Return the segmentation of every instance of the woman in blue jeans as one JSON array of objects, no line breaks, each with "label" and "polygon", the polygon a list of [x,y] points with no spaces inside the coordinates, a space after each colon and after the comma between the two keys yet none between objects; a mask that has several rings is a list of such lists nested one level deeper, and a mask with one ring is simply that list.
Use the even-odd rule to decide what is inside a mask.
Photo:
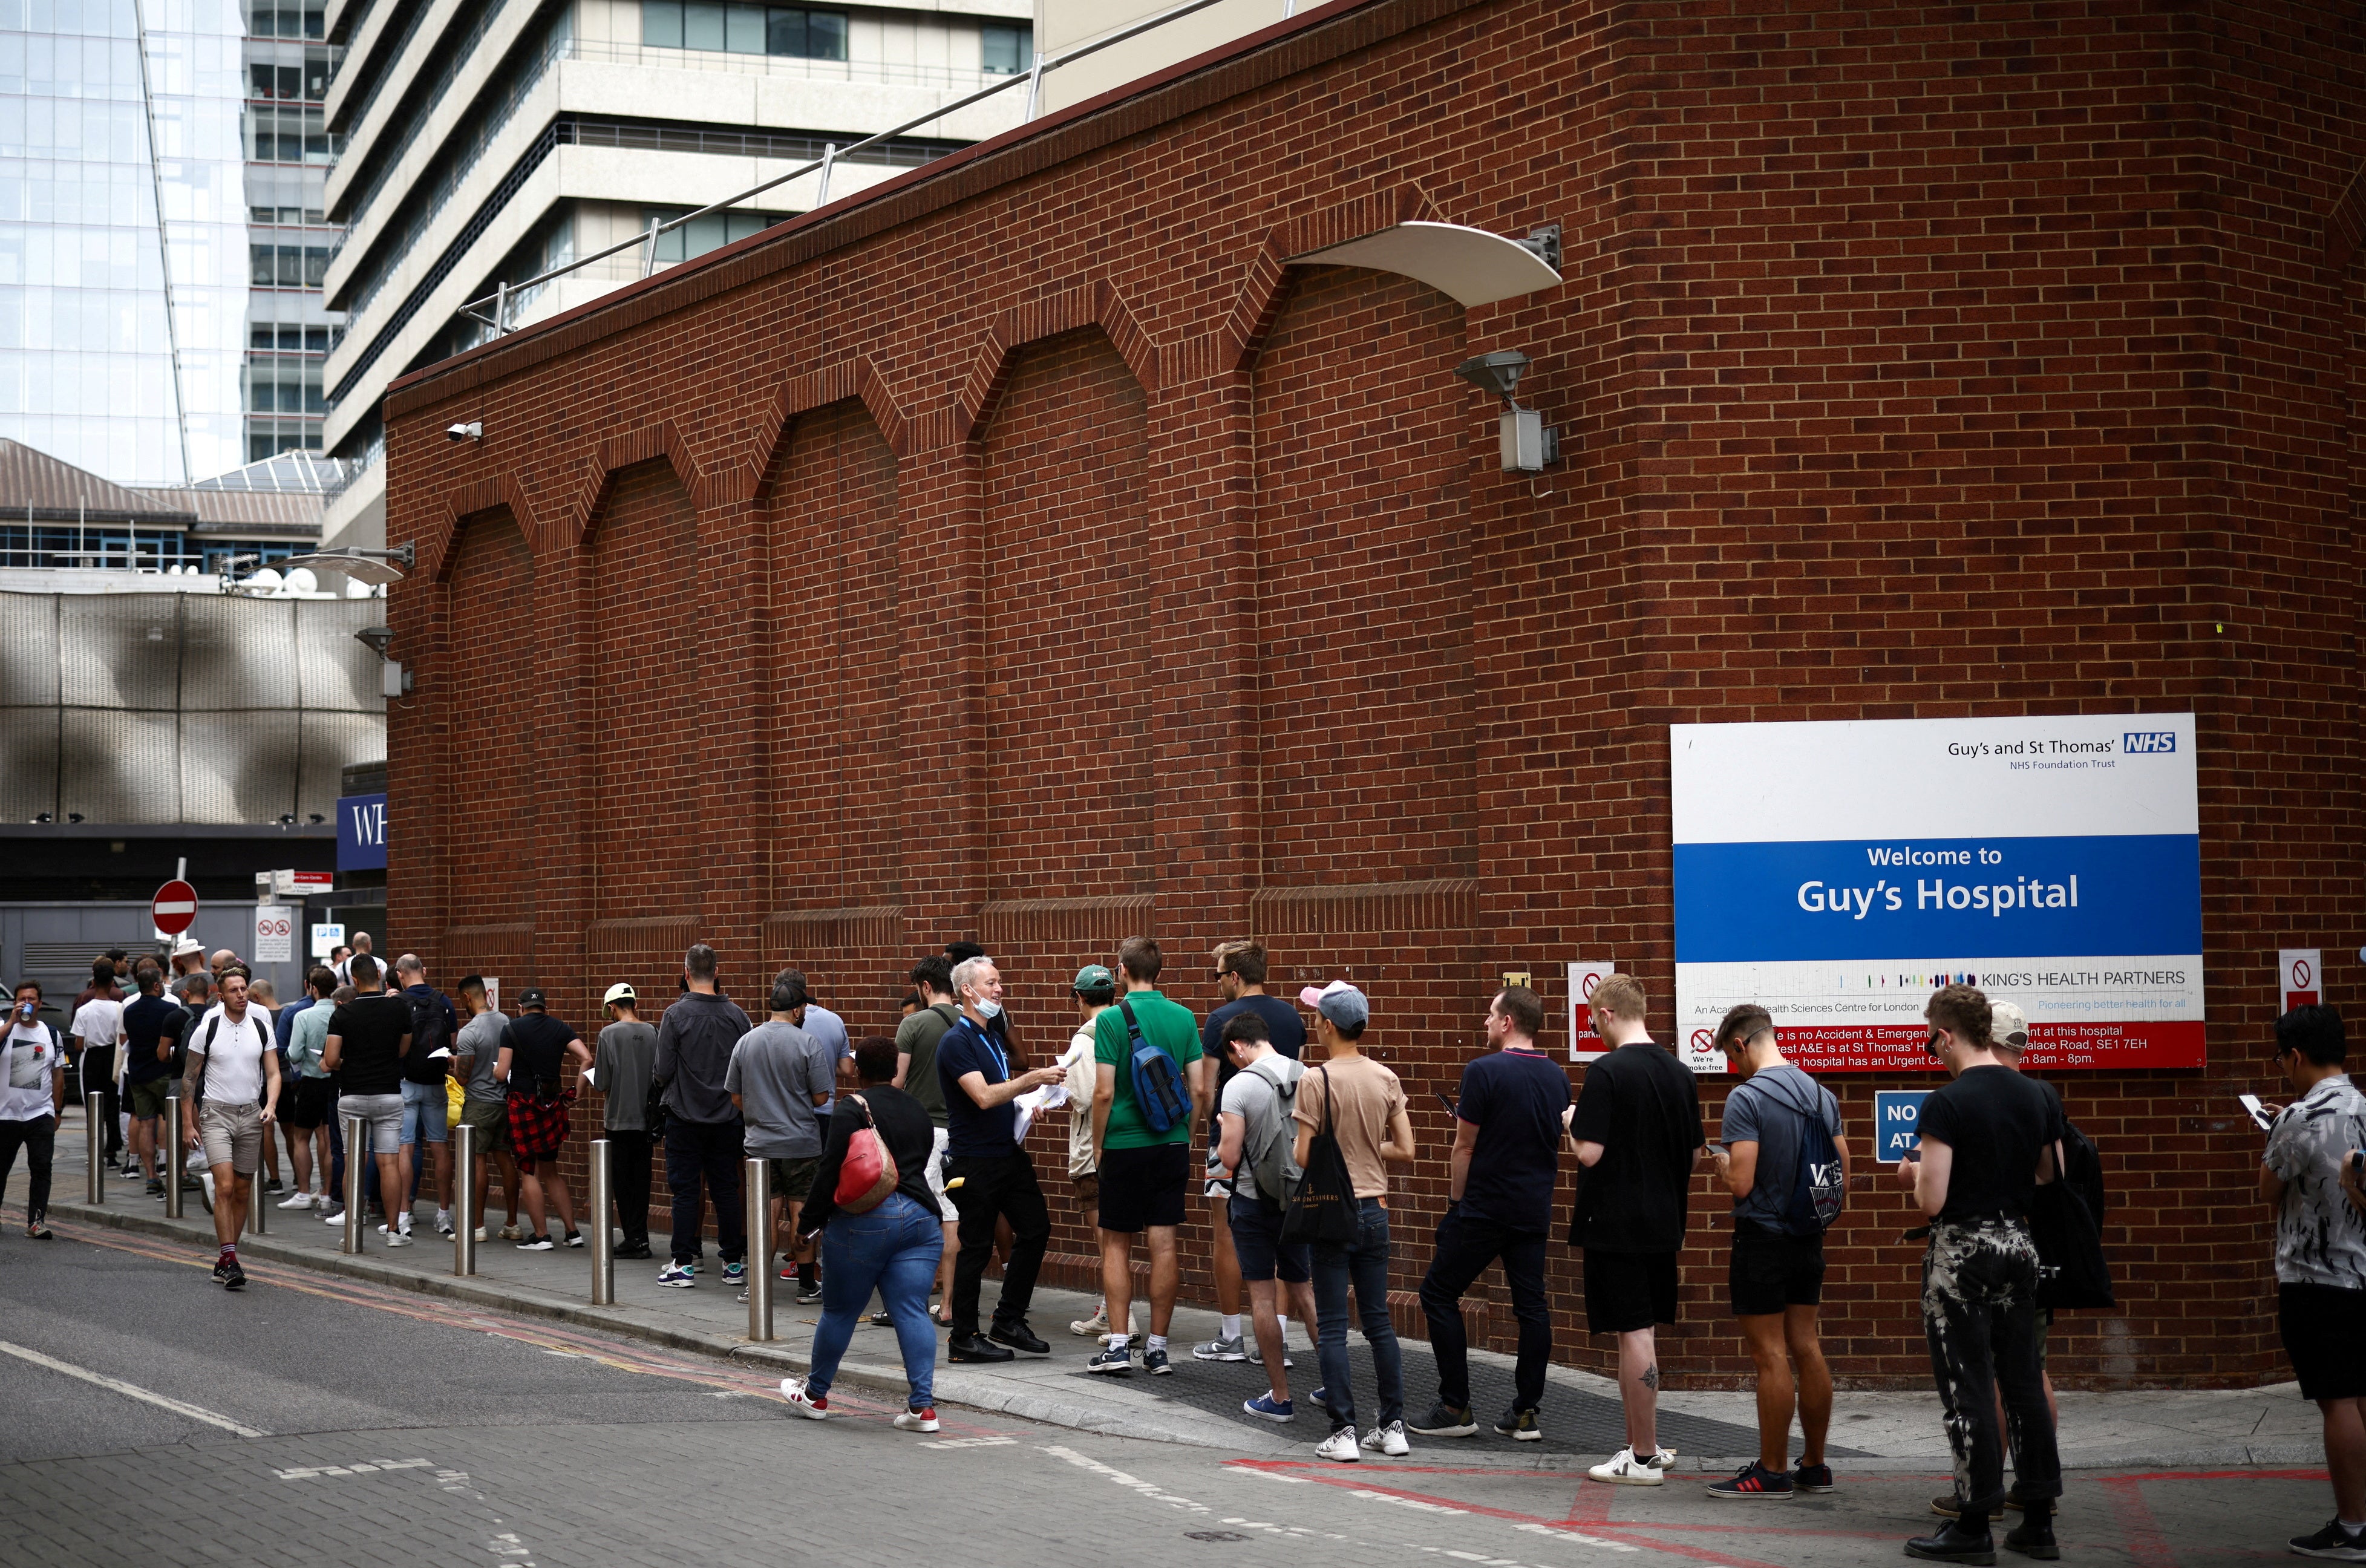
[{"label": "woman in blue jeans", "polygon": [[[935,1131],[928,1112],[916,1100],[891,1086],[897,1066],[895,1042],[876,1037],[863,1041],[854,1051],[862,1091],[839,1096],[825,1151],[799,1224],[803,1236],[823,1235],[822,1313],[812,1345],[812,1370],[808,1377],[783,1379],[781,1390],[792,1408],[816,1420],[829,1415],[828,1393],[846,1348],[875,1289],[895,1325],[909,1384],[907,1409],[894,1421],[900,1429],[934,1433],[940,1427],[933,1403],[933,1372],[939,1339],[927,1305],[943,1247],[942,1224],[926,1175]],[[896,1165],[899,1184],[882,1204],[863,1214],[848,1213],[837,1208],[836,1194],[845,1155],[854,1133],[873,1125]]]}]

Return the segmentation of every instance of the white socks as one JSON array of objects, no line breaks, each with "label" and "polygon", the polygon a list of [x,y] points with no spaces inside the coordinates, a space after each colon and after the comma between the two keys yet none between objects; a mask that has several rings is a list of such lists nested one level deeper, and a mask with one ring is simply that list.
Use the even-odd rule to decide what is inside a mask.
[{"label": "white socks", "polygon": [[1108,1349],[1114,1354],[1124,1354],[1129,1348],[1130,1337],[1126,1332],[1111,1332],[1108,1344]]},{"label": "white socks", "polygon": [[1167,1335],[1151,1334],[1146,1337],[1146,1350],[1163,1352],[1168,1348]]},{"label": "white socks", "polygon": [[1242,1325],[1241,1315],[1237,1314],[1221,1315],[1220,1337],[1226,1339],[1237,1339],[1241,1337]]}]

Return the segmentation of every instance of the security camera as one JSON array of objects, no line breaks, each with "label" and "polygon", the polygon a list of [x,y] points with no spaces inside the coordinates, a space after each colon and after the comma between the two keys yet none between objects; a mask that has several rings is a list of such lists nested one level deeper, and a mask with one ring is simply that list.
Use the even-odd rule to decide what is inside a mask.
[{"label": "security camera", "polygon": [[394,634],[389,626],[377,626],[362,628],[354,634],[356,639],[363,642],[382,659],[386,659]]},{"label": "security camera", "polygon": [[482,422],[468,422],[448,426],[445,433],[448,439],[456,442],[466,441],[481,441],[483,433]]}]

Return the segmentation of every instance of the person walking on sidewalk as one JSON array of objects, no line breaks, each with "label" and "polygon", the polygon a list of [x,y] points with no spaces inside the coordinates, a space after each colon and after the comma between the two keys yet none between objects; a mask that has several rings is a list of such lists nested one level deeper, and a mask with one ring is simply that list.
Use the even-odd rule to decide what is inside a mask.
[{"label": "person walking on sidewalk", "polygon": [[1991,1009],[1980,990],[1951,984],[1933,995],[1924,1012],[1932,1032],[1925,1049],[1939,1058],[1954,1080],[1927,1098],[1919,1113],[1917,1156],[1901,1161],[1899,1176],[1932,1224],[1922,1272],[1923,1323],[1952,1450],[1961,1512],[1934,1535],[1909,1540],[1907,1555],[1942,1562],[1993,1562],[1995,1549],[1988,1523],[2003,1503],[2004,1428],[1996,1418],[2000,1389],[2013,1436],[2023,1519],[2004,1540],[2008,1549],[2039,1559],[2058,1557],[2051,1520],[2061,1481],[2054,1423],[2045,1404],[2037,1363],[2034,1314],[2040,1265],[2027,1221],[2036,1186],[2053,1179],[2061,1124],[2056,1100],[1998,1060],[1990,1046]]},{"label": "person walking on sidewalk", "polygon": [[492,1007],[484,977],[473,974],[464,977],[457,987],[460,1005],[468,1015],[456,1038],[454,1070],[464,1081],[461,1123],[473,1128],[473,1145],[476,1156],[472,1190],[466,1198],[466,1216],[474,1224],[474,1240],[489,1240],[485,1220],[490,1177],[496,1167],[501,1176],[507,1208],[507,1222],[498,1234],[501,1240],[518,1241],[526,1235],[519,1224],[520,1180],[509,1143],[508,1089],[501,1073],[501,1054],[508,1042],[509,1020]]},{"label": "person walking on sidewalk", "polygon": [[1492,1049],[1464,1067],[1456,1100],[1456,1140],[1449,1156],[1448,1207],[1437,1228],[1433,1260],[1419,1291],[1437,1368],[1438,1400],[1414,1433],[1465,1438],[1479,1431],[1470,1408],[1467,1330],[1459,1300],[1490,1264],[1500,1261],[1518,1328],[1514,1401],[1494,1424],[1495,1432],[1520,1441],[1540,1441],[1539,1410],[1553,1342],[1544,1270],[1562,1132],[1561,1118],[1571,1100],[1567,1073],[1538,1048],[1544,1008],[1533,990],[1520,986],[1499,990],[1487,1010],[1484,1036]]},{"label": "person walking on sidewalk", "polygon": [[[805,998],[801,975],[786,969],[775,978],[769,997],[771,1017],[736,1043],[724,1084],[743,1121],[746,1158],[766,1160],[771,1190],[765,1235],[751,1239],[754,1268],[769,1269],[776,1241],[794,1253],[804,1249],[798,1218],[813,1187],[824,1145],[816,1110],[828,1100],[836,1072],[835,1052],[793,1021]],[[800,1304],[821,1299],[808,1254],[798,1273]]]},{"label": "person walking on sidewalk", "polygon": [[249,1004],[247,979],[233,968],[220,983],[221,1006],[188,1042],[184,1100],[202,1104],[196,1124],[185,1130],[186,1144],[194,1150],[202,1141],[204,1158],[213,1177],[212,1215],[220,1249],[213,1272],[214,1280],[233,1291],[246,1281],[237,1256],[237,1243],[249,1214],[249,1188],[260,1169],[264,1141],[270,1137],[282,1085],[267,1015]]},{"label": "person walking on sidewalk", "polygon": [[1279,1423],[1295,1419],[1281,1313],[1282,1292],[1289,1292],[1306,1322],[1317,1321],[1313,1313],[1310,1249],[1305,1243],[1282,1240],[1283,1200],[1301,1173],[1290,1157],[1297,1140],[1290,1107],[1302,1083],[1303,1065],[1274,1050],[1263,1014],[1245,1010],[1227,1021],[1222,1045],[1235,1070],[1219,1104],[1217,1157],[1229,1178],[1230,1205],[1223,1224],[1230,1230],[1251,1303],[1252,1330],[1263,1350],[1258,1361],[1268,1374],[1268,1393],[1244,1402],[1245,1414]]},{"label": "person walking on sidewalk", "polygon": [[[1783,1057],[1771,1015],[1752,1003],[1732,1008],[1719,1023],[1715,1041],[1739,1081],[1727,1096],[1720,1121],[1724,1146],[1712,1155],[1718,1175],[1734,1197],[1734,1229],[1729,1261],[1729,1293],[1755,1367],[1759,1456],[1733,1476],[1708,1484],[1709,1495],[1727,1500],[1786,1500],[1798,1493],[1829,1493],[1834,1484],[1824,1453],[1833,1399],[1832,1378],[1820,1348],[1817,1319],[1825,1269],[1822,1224],[1800,1216],[1795,1188],[1802,1179],[1802,1156],[1830,1139],[1839,1182],[1845,1184],[1848,1164],[1839,1106],[1832,1094]],[[1788,1445],[1795,1407],[1804,1437],[1800,1465],[1790,1468]]]},{"label": "person walking on sidewalk", "polygon": [[960,1009],[952,994],[951,963],[940,955],[922,958],[910,971],[909,979],[923,1005],[900,1021],[895,1036],[899,1062],[896,1086],[912,1097],[930,1115],[937,1131],[933,1152],[927,1165],[927,1180],[938,1198],[943,1242],[935,1289],[945,1304],[938,1325],[949,1325],[953,1269],[959,1253],[959,1212],[946,1190],[944,1172],[949,1135],[949,1118],[942,1083],[936,1070],[936,1052],[943,1035],[958,1020]]},{"label": "person walking on sidewalk", "polygon": [[361,1119],[364,1147],[346,1149],[347,1160],[374,1157],[379,1201],[392,1225],[386,1234],[389,1247],[411,1245],[399,1158],[402,1114],[401,1066],[411,1046],[411,1012],[408,998],[385,994],[377,961],[366,953],[358,953],[348,963],[353,998],[336,1006],[330,1019],[321,1066],[340,1077],[340,1113]]},{"label": "person walking on sidewalk", "polygon": [[114,966],[103,958],[94,964],[92,987],[72,1014],[70,1030],[73,1053],[84,1095],[96,1091],[101,1095],[100,1125],[94,1134],[103,1139],[103,1156],[110,1167],[119,1164],[124,1142],[118,1123],[119,1104],[115,1084],[122,1032],[123,1002],[116,987]]},{"label": "person walking on sidewalk", "polygon": [[1387,1165],[1411,1165],[1416,1152],[1403,1090],[1395,1074],[1362,1052],[1370,1006],[1363,991],[1341,979],[1321,988],[1302,988],[1300,1000],[1317,1013],[1315,1032],[1325,1056],[1301,1081],[1292,1107],[1298,1132],[1292,1159],[1302,1171],[1310,1167],[1315,1142],[1326,1128],[1335,1137],[1357,1205],[1357,1235],[1346,1243],[1314,1243],[1311,1258],[1323,1386],[1317,1394],[1330,1416],[1332,1434],[1315,1450],[1318,1459],[1353,1462],[1360,1458],[1346,1345],[1348,1292],[1353,1289],[1361,1330],[1374,1359],[1380,1402],[1377,1420],[1359,1448],[1398,1458],[1410,1450],[1404,1429],[1402,1354],[1387,1302],[1391,1247]]},{"label": "person walking on sidewalk", "polygon": [[[1155,941],[1135,935],[1121,943],[1118,953],[1125,994],[1096,1019],[1095,1147],[1099,1179],[1098,1225],[1105,1309],[1113,1328],[1105,1349],[1087,1359],[1088,1371],[1129,1374],[1132,1366],[1128,1330],[1133,1283],[1131,1257],[1133,1235],[1143,1235],[1149,1263],[1149,1320],[1143,1365],[1150,1375],[1171,1374],[1167,1337],[1179,1285],[1178,1228],[1185,1218],[1191,1128],[1205,1116],[1210,1098],[1210,1074],[1195,1018],[1155,988],[1164,958]],[[1173,1082],[1188,1086],[1188,1110],[1162,1126],[1136,1093],[1136,1041],[1163,1053]]]},{"label": "person walking on sidewalk", "polygon": [[435,1230],[445,1237],[453,1235],[448,1084],[459,1021],[450,999],[428,985],[422,963],[414,953],[403,953],[396,960],[395,976],[412,1011],[413,1046],[404,1062],[401,1207],[406,1224],[410,1216],[411,1191],[422,1181],[430,1182],[436,1207]]},{"label": "person walking on sidewalk", "polygon": [[[1093,1102],[1098,1081],[1096,1021],[1101,1012],[1115,1004],[1116,982],[1110,968],[1097,964],[1081,967],[1071,985],[1080,1021],[1061,1060],[1067,1099],[1069,1142],[1068,1174],[1087,1233],[1097,1233],[1098,1212],[1098,1175],[1093,1132]],[[1070,1322],[1071,1333],[1105,1341],[1110,1330],[1104,1298],[1089,1318]]]},{"label": "person walking on sidewalk", "polygon": [[[1269,996],[1264,987],[1268,972],[1267,951],[1254,940],[1222,942],[1213,952],[1214,983],[1222,1002],[1209,1016],[1202,1029],[1202,1055],[1216,1066],[1210,1100],[1218,1107],[1235,1072],[1224,1045],[1225,1029],[1234,1019],[1252,1011],[1264,1020],[1271,1048],[1284,1059],[1298,1060],[1302,1055],[1305,1030],[1297,1011],[1286,1000]],[[1220,1318],[1218,1337],[1193,1348],[1194,1359],[1216,1361],[1258,1360],[1261,1353],[1255,1335],[1242,1336],[1240,1313],[1243,1279],[1230,1223],[1230,1207],[1235,1186],[1215,1166],[1219,1130],[1211,1117],[1208,1139],[1209,1158],[1205,1191],[1210,1201],[1213,1246],[1211,1257]],[[1283,1343],[1287,1343],[1288,1313],[1279,1314]]]},{"label": "person walking on sidewalk", "polygon": [[2260,1195],[2276,1212],[2275,1258],[2281,1336],[2304,1397],[2318,1405],[2336,1511],[2322,1529],[2289,1540],[2293,1554],[2366,1562],[2366,1175],[2359,1150],[2366,1150],[2366,1100],[2346,1072],[2346,1031],[2335,1009],[2317,1004],[2289,1010],[2275,1024],[2276,1064],[2299,1097],[2278,1111],[2267,1141],[2259,1183]]},{"label": "person walking on sidewalk", "polygon": [[[648,1234],[652,1179],[653,1134],[650,1123],[656,1029],[637,1017],[637,994],[630,984],[620,982],[609,987],[603,1004],[610,1020],[598,1036],[592,1080],[603,1096],[603,1127],[610,1144],[613,1202],[624,1239],[614,1255],[620,1259],[648,1259],[652,1255]],[[596,1216],[593,1223],[605,1223],[605,1216]]]},{"label": "person walking on sidewalk", "polygon": [[[805,1237],[823,1236],[822,1312],[811,1347],[811,1371],[806,1377],[783,1379],[781,1391],[792,1408],[812,1419],[829,1416],[828,1392],[863,1309],[876,1290],[896,1330],[907,1381],[907,1408],[894,1422],[898,1429],[930,1434],[941,1429],[932,1397],[937,1337],[928,1309],[930,1288],[943,1243],[936,1200],[926,1175],[937,1129],[918,1100],[892,1086],[902,1058],[895,1041],[874,1036],[855,1048],[859,1089],[848,1091],[830,1124],[830,1141],[817,1169],[811,1198],[800,1217]],[[897,1185],[876,1206],[857,1214],[838,1208],[839,1184],[854,1135],[873,1129],[897,1172]]]},{"label": "person walking on sidewalk", "polygon": [[670,1288],[692,1288],[703,1250],[703,1202],[714,1203],[726,1286],[736,1289],[744,1282],[746,1242],[740,1180],[745,1129],[725,1084],[733,1049],[752,1027],[746,1014],[716,990],[716,953],[703,942],[687,950],[682,971],[685,990],[663,1014],[657,1033],[653,1075],[664,1090],[668,1179],[673,1206],[670,1259],[659,1271],[658,1283]]},{"label": "person walking on sidewalk", "polygon": [[146,1170],[146,1193],[152,1197],[163,1195],[163,1169],[158,1145],[159,1126],[173,1088],[172,1063],[187,1016],[178,1002],[164,995],[164,974],[152,958],[144,958],[134,967],[133,979],[141,993],[124,1008],[125,1096],[131,1119],[130,1147]]},{"label": "person walking on sidewalk", "polygon": [[1611,976],[1603,981],[1591,1000],[1593,1019],[1608,1052],[1588,1066],[1571,1124],[1582,1174],[1572,1240],[1583,1248],[1588,1332],[1617,1337],[1619,1389],[1628,1446],[1588,1472],[1595,1480],[1611,1483],[1657,1485],[1676,1456],[1657,1441],[1656,1409],[1659,1382],[1655,1325],[1675,1322],[1678,1253],[1685,1230],[1690,1179],[1706,1145],[1695,1075],[1649,1037],[1646,991],[1632,976]]},{"label": "person walking on sidewalk", "polygon": [[[1049,1214],[1031,1162],[1016,1137],[1017,1097],[1038,1087],[1062,1081],[1062,1069],[1049,1066],[1014,1074],[992,1021],[1003,1010],[1001,976],[990,958],[966,958],[951,973],[961,1015],[938,1043],[935,1062],[950,1119],[945,1185],[961,1215],[961,1251],[955,1268],[948,1359],[956,1362],[1008,1361],[1016,1349],[1044,1356],[1051,1348],[1028,1326],[1027,1314],[1050,1233]],[[984,1269],[991,1259],[997,1220],[1008,1218],[1013,1238],[989,1336],[977,1331]]]},{"label": "person walking on sidewalk", "polygon": [[29,1159],[26,1235],[34,1239],[52,1238],[45,1218],[51,1185],[55,1132],[62,1114],[65,1054],[60,1034],[39,1017],[43,992],[38,982],[25,979],[15,987],[5,1039],[0,1037],[0,1058],[5,1058],[5,1073],[0,1073],[0,1194],[3,1198],[20,1149]]},{"label": "person walking on sidewalk", "polygon": [[[278,1021],[287,1023],[287,1058],[293,1083],[284,1081],[280,1118],[295,1134],[292,1150],[294,1192],[278,1206],[284,1210],[327,1209],[332,1196],[327,1190],[332,1163],[329,1131],[335,1115],[334,1084],[321,1062],[332,1010],[329,1000],[336,986],[334,975],[324,965],[316,965],[308,974],[310,1005],[299,1008],[292,1002]],[[323,1189],[317,1196],[311,1191],[311,1179],[316,1168]]]},{"label": "person walking on sidewalk", "polygon": [[563,1085],[563,1064],[571,1056],[581,1068],[592,1065],[591,1052],[570,1026],[547,1013],[546,995],[540,987],[529,987],[520,994],[521,1016],[510,1024],[506,1041],[497,1060],[497,1070],[507,1088],[508,1142],[518,1173],[528,1229],[517,1245],[517,1250],[549,1251],[557,1246],[548,1233],[546,1201],[559,1214],[566,1247],[582,1247],[570,1190],[558,1162],[572,1132],[569,1110],[577,1091]]}]

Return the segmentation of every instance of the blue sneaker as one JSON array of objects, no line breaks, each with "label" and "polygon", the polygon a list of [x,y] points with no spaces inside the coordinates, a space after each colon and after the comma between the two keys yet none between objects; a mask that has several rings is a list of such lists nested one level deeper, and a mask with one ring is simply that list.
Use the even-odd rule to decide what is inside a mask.
[{"label": "blue sneaker", "polygon": [[671,1288],[693,1288],[696,1283],[693,1271],[690,1267],[670,1261],[660,1269],[657,1282],[661,1286]]},{"label": "blue sneaker", "polygon": [[723,1272],[724,1281],[727,1287],[743,1283],[746,1271],[745,1264],[738,1261],[725,1264]]},{"label": "blue sneaker", "polygon": [[1246,1414],[1278,1423],[1286,1423],[1294,1420],[1294,1402],[1275,1402],[1269,1393],[1244,1402],[1242,1408]]}]

